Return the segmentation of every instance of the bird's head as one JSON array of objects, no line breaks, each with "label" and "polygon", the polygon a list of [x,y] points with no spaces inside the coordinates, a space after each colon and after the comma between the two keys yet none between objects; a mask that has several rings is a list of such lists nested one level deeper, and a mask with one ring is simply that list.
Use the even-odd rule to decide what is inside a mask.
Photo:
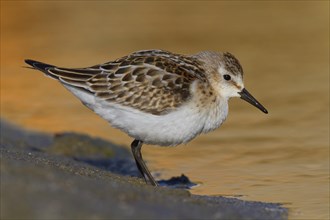
[{"label": "bird's head", "polygon": [[234,97],[239,97],[253,105],[259,109],[263,112],[267,114],[268,112],[265,107],[258,102],[249,92],[245,89],[243,79],[243,71],[242,67],[239,62],[232,54],[227,52],[223,53],[206,51],[195,55],[198,59],[204,62],[205,68],[210,71],[208,73],[210,82],[214,88],[218,91],[221,96],[227,99]]}]

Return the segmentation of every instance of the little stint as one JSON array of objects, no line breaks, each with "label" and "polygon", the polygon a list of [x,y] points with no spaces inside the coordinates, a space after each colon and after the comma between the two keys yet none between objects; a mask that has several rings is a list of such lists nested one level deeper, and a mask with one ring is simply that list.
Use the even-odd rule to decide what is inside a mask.
[{"label": "little stint", "polygon": [[139,170],[147,183],[157,186],[157,182],[153,178],[142,158],[141,150],[143,143],[164,146],[173,146],[183,143],[187,143],[201,133],[206,133],[219,127],[225,120],[228,114],[228,100],[232,97],[239,97],[258,108],[265,113],[269,113],[245,88],[243,82],[243,70],[238,60],[230,53],[204,51],[190,56],[177,54],[162,50],[145,50],[136,52],[113,61],[102,64],[84,68],[63,68],[28,59],[25,62],[50,77],[57,80],[78,98],[86,106],[106,120],[114,127],[119,129],[126,133],[134,139],[131,145],[132,152]]}]

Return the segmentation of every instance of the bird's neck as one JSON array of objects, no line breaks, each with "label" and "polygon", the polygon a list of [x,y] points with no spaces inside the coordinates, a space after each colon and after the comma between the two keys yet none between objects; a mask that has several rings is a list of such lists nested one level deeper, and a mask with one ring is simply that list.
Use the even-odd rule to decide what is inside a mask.
[{"label": "bird's neck", "polygon": [[220,97],[217,97],[217,100],[209,106],[209,107],[206,113],[206,117],[205,124],[203,129],[203,133],[207,133],[208,132],[216,129],[221,126],[222,123],[226,120],[228,113],[228,100],[224,98]]},{"label": "bird's neck", "polygon": [[228,113],[228,98],[222,96],[210,85],[206,85],[200,82],[196,82],[194,86],[194,99],[195,99],[194,103],[196,103],[197,107],[202,113],[204,125],[201,132],[205,133],[211,131],[217,128],[224,122],[227,117]]}]

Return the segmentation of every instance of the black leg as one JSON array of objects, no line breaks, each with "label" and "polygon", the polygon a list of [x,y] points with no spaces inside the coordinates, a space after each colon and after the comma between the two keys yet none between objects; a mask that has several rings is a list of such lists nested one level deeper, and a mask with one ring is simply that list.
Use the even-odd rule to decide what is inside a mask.
[{"label": "black leg", "polygon": [[141,152],[141,147],[142,149],[143,142],[138,140],[134,140],[131,144],[131,149],[136,162],[138,168],[140,172],[144,178],[147,183],[148,183],[148,181],[146,177],[148,177],[150,183],[154,186],[158,186],[158,184],[154,179],[152,176],[143,160]]}]

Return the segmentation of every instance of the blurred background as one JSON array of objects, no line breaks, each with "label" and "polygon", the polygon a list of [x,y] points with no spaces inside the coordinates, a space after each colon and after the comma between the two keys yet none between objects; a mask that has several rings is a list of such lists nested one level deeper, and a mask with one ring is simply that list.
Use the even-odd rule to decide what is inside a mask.
[{"label": "blurred background", "polygon": [[190,191],[197,194],[233,196],[248,200],[282,203],[291,210],[291,219],[329,219],[329,1],[273,1],[269,2],[255,1],[209,1],[154,2],[114,1],[1,1],[1,117],[26,128],[50,133],[66,131],[73,131],[103,138],[127,147],[132,140],[125,134],[110,127],[108,123],[86,108],[57,82],[45,77],[39,72],[24,68],[26,58],[34,59],[65,67],[84,67],[109,61],[138,50],[149,49],[163,49],[184,54],[192,54],[203,50],[230,51],[240,60],[245,72],[245,87],[271,112],[267,115],[239,99],[230,100],[230,114],[224,125],[216,131],[198,137],[188,144],[173,148],[164,148],[149,146],[143,148],[144,157],[150,169],[164,178],[184,174],[201,185]]}]

